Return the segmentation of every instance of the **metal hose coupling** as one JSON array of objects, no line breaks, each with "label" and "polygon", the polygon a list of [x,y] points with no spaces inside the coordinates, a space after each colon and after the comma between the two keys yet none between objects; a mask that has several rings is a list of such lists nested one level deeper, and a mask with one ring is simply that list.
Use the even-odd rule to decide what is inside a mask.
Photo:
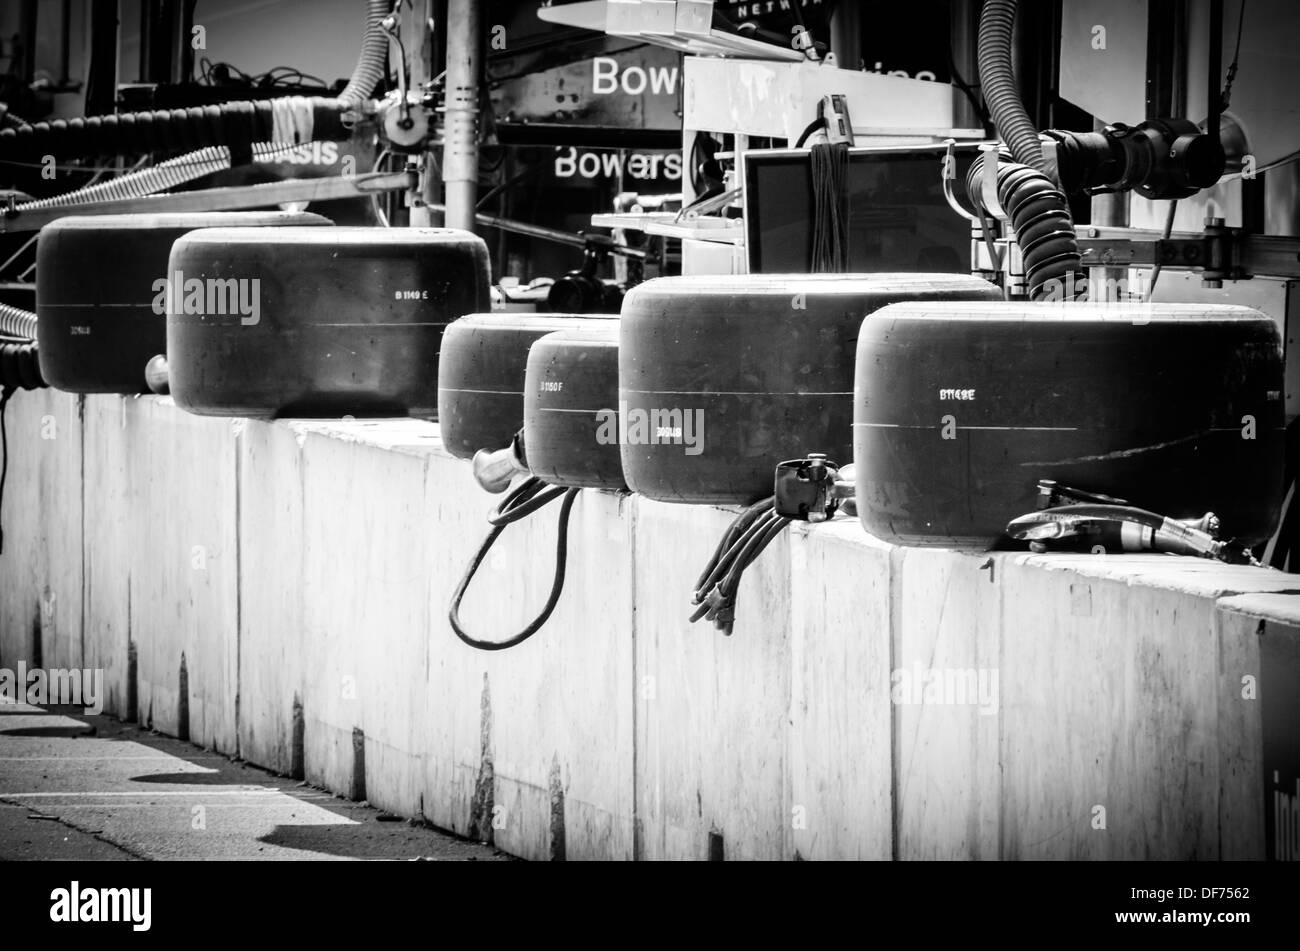
[{"label": "metal hose coupling", "polygon": [[499,494],[506,491],[516,475],[531,475],[527,462],[524,444],[524,431],[521,429],[516,433],[508,447],[494,451],[479,449],[472,458],[473,475],[482,489],[493,494]]},{"label": "metal hose coupling", "polygon": [[1105,551],[1154,551],[1208,558],[1235,564],[1259,564],[1249,549],[1232,540],[1219,540],[1220,525],[1217,516],[1209,512],[1195,519],[1174,519],[1134,506],[1125,501],[1059,486],[1050,480],[1039,482],[1039,507],[1035,512],[1017,517],[1008,524],[1006,532],[1011,539],[1029,542],[1032,550],[1039,552],[1048,551],[1048,543],[1067,540]]}]

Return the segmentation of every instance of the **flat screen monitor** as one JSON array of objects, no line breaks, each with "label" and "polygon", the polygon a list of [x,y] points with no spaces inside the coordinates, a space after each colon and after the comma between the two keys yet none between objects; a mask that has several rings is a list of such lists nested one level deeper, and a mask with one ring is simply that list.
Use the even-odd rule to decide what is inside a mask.
[{"label": "flat screen monitor", "polygon": [[[941,177],[946,145],[851,148],[847,178],[849,215],[849,262],[851,272],[902,271],[968,273],[970,268],[971,224],[952,210],[944,197]],[[808,273],[812,270],[813,218],[814,201],[810,151],[784,149],[746,152],[746,186],[745,207],[747,252],[750,273]],[[956,145],[954,191],[964,206],[965,176],[979,152],[977,143]]]}]

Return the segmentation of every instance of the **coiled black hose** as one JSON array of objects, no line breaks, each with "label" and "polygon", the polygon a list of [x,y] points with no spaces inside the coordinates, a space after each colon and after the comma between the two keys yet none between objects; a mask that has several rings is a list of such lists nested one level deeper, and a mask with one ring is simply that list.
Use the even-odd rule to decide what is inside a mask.
[{"label": "coiled black hose", "polygon": [[[997,175],[998,201],[1009,217],[1021,250],[1030,300],[1038,301],[1059,300],[1087,300],[1088,285],[1066,196],[1044,173],[1023,164],[1000,162]],[[966,182],[967,192],[973,204],[983,212],[981,190],[984,162],[996,153],[989,152],[972,163]]]},{"label": "coiled black hose", "polygon": [[5,419],[5,415],[8,403],[14,393],[14,389],[7,385],[0,384],[0,554],[3,554],[4,546],[3,521],[2,523],[4,487],[7,479],[8,457],[7,434]]},{"label": "coiled black hose", "polygon": [[11,341],[2,341],[0,345],[0,387],[10,388],[33,389],[43,388],[47,385],[40,371],[37,344],[33,342]]},{"label": "coiled black hose", "polygon": [[1010,149],[1015,160],[1041,172],[1045,167],[1038,133],[1023,105],[1014,77],[1012,51],[1012,43],[1017,0],[985,0],[978,29],[977,54],[980,84],[997,132]]},{"label": "coiled black hose", "polygon": [[[453,597],[448,617],[453,631],[462,642],[478,650],[495,651],[506,649],[517,645],[530,637],[546,623],[557,604],[565,582],[567,559],[567,537],[571,511],[580,489],[550,486],[535,477],[530,477],[509,494],[487,519],[493,527],[472,560]],[[520,632],[502,641],[485,641],[469,635],[462,627],[459,616],[460,605],[471,581],[492,546],[508,525],[532,513],[560,496],[564,496],[559,517],[555,572],[550,595],[540,614]]]},{"label": "coiled black hose", "polygon": [[[196,150],[206,146],[223,145],[244,151],[254,143],[284,141],[276,132],[277,111],[285,107],[275,99],[258,102],[243,101],[183,109],[130,113],[59,120],[0,130],[0,156],[9,161],[32,161],[47,153],[66,157],[163,151]],[[341,120],[345,105],[337,99],[297,97],[311,113],[310,134],[303,139],[328,140],[346,139],[350,133]]]}]

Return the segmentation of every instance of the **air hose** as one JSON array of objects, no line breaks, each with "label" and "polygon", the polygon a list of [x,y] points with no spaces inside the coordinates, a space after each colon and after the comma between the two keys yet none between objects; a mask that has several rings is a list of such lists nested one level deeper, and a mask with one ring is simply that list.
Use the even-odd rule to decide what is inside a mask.
[{"label": "air hose", "polygon": [[1128,551],[1150,550],[1209,558],[1237,564],[1259,564],[1248,549],[1232,541],[1222,541],[1215,537],[1218,521],[1210,514],[1194,522],[1175,519],[1129,505],[1084,503],[1058,506],[1019,517],[1008,523],[1007,534],[1014,539],[1031,542],[1045,548],[1044,542],[1068,538],[1094,539],[1106,546]]},{"label": "air hose", "polygon": [[1064,540],[1077,546],[1081,541],[1093,550],[1141,551],[1151,550],[1210,558],[1237,564],[1259,564],[1250,549],[1235,540],[1220,541],[1220,522],[1217,516],[1208,512],[1196,519],[1174,519],[1135,506],[1123,499],[1081,490],[1050,479],[1040,479],[1038,483],[1038,510],[1011,520],[1006,529],[1009,538],[1029,542],[1031,550],[1041,553],[1048,550],[1048,543]]},{"label": "air hose", "polygon": [[49,153],[65,157],[200,149],[224,145],[243,151],[260,142],[300,144],[314,140],[344,140],[351,134],[342,113],[360,108],[384,75],[389,39],[379,23],[390,13],[387,0],[367,0],[366,24],[361,53],[348,84],[337,98],[284,97],[263,101],[241,101],[169,111],[138,112],[55,120],[0,129],[0,156],[9,161],[31,161]]},{"label": "air hose", "polygon": [[977,44],[977,58],[981,88],[998,133],[1010,148],[1016,161],[1042,172],[1044,165],[1038,132],[1026,112],[1016,84],[1013,70],[1012,43],[1017,0],[985,0],[980,19]]},{"label": "air hose", "polygon": [[[998,202],[1008,215],[1022,254],[1030,300],[1086,300],[1088,286],[1066,196],[1045,174],[1024,164],[999,162],[997,178]],[[981,187],[984,163],[993,152],[988,152],[973,163],[967,177],[967,193],[974,205],[984,214]]]},{"label": "air hose", "polygon": [[[487,651],[503,650],[520,644],[539,630],[549,618],[558,602],[564,586],[567,560],[567,536],[571,510],[580,489],[550,486],[535,477],[529,477],[508,495],[489,517],[488,521],[493,527],[473,558],[453,597],[448,616],[452,628],[457,637],[471,648]],[[561,495],[563,500],[557,526],[556,568],[550,595],[540,614],[518,633],[502,641],[485,641],[469,635],[460,624],[459,611],[464,595],[483,560],[507,526],[538,510]]]}]

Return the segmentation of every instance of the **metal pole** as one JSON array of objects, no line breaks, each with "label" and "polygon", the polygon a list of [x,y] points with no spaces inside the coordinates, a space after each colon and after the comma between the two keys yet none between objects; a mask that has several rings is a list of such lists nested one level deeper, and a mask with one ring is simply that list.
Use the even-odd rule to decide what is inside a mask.
[{"label": "metal pole", "polygon": [[446,227],[474,231],[478,168],[477,118],[479,90],[478,85],[482,38],[480,0],[449,0],[447,23],[447,65],[445,107],[443,178],[445,187]]},{"label": "metal pole", "polygon": [[861,66],[861,48],[862,16],[861,5],[857,3],[840,3],[832,15],[830,23],[831,38],[830,46],[836,57],[839,68],[849,70],[858,70]]}]

